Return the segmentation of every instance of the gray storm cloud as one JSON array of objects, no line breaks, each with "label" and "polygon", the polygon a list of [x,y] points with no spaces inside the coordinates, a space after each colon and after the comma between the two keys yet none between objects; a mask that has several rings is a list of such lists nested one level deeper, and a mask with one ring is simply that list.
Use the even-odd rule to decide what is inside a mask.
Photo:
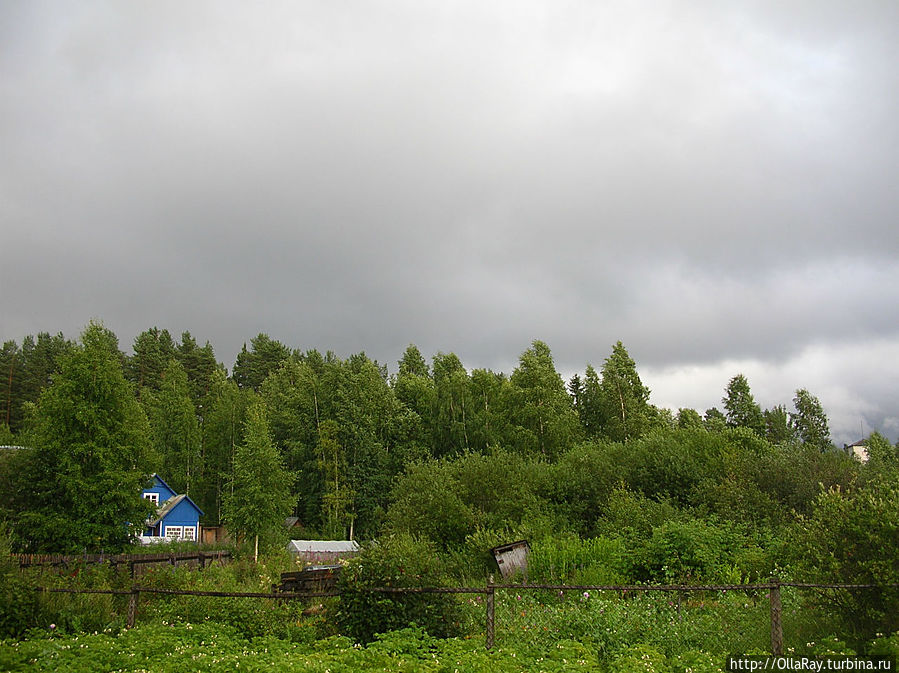
[{"label": "gray storm cloud", "polygon": [[[228,366],[243,342],[262,330],[296,347],[367,353],[392,364],[410,341],[427,353],[455,350],[467,365],[508,369],[533,338],[547,340],[564,372],[601,364],[615,340],[623,340],[670,407],[719,396],[735,364],[760,363],[754,385],[787,403],[796,387],[836,390],[827,411],[844,419],[846,440],[858,415],[873,429],[893,427],[899,395],[891,385],[871,385],[808,351],[839,357],[851,348],[856,368],[895,382],[897,364],[880,360],[899,339],[896,314],[899,231],[896,225],[899,5],[892,2],[776,2],[440,3],[437,7],[387,0],[375,3],[267,3],[263,8],[237,3],[4,3],[0,11],[0,227],[0,299],[5,339],[45,330],[76,334],[91,316],[103,318],[127,344],[140,331],[156,324],[211,340]],[[702,371],[719,378],[712,392]]]}]

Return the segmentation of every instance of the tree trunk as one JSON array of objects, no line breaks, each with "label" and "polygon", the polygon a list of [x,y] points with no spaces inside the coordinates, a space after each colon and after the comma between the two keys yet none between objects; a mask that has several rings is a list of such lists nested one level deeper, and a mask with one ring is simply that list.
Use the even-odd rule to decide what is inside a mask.
[{"label": "tree trunk", "polygon": [[254,549],[254,563],[258,563],[258,543],[259,539],[258,535],[255,536]]}]

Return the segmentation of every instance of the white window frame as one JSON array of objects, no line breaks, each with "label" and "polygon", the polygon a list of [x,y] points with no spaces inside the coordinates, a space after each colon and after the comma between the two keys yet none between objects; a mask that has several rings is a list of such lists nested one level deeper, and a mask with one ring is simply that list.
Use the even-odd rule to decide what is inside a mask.
[{"label": "white window frame", "polygon": [[159,493],[154,493],[144,493],[143,496],[146,499],[150,500],[154,505],[159,506]]},{"label": "white window frame", "polygon": [[165,539],[182,539],[183,533],[183,526],[165,526]]},{"label": "white window frame", "polygon": [[196,527],[192,526],[183,526],[183,538],[181,539],[192,541],[196,541]]}]

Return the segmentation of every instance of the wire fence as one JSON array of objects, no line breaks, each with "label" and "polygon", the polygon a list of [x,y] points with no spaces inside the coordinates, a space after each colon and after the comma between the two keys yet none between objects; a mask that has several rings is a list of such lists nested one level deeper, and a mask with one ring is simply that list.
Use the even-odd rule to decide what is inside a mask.
[{"label": "wire fence", "polygon": [[[398,596],[414,594],[452,594],[463,616],[462,632],[469,636],[483,636],[486,648],[516,644],[544,648],[563,640],[590,641],[601,650],[623,642],[640,642],[648,637],[670,649],[685,650],[708,646],[710,634],[716,634],[724,651],[769,651],[777,656],[785,652],[785,637],[795,643],[800,622],[804,625],[820,617],[804,613],[810,608],[801,599],[801,592],[855,591],[895,589],[898,585],[804,583],[772,581],[766,583],[725,585],[613,585],[487,584],[481,587],[384,587],[355,589]],[[238,621],[251,618],[250,610],[233,604],[255,601],[255,614],[276,614],[275,606],[293,605],[292,617],[301,626],[303,617],[321,618],[341,595],[341,591],[295,592],[252,592],[202,591],[134,585],[127,589],[96,589],[57,587],[37,587],[45,595],[90,595],[107,598],[104,609],[124,616],[126,627],[133,627],[144,615],[149,621],[167,612],[159,600],[197,599],[180,612],[197,621],[225,611]],[[823,612],[820,626],[825,634],[829,625]],[[229,607],[216,603],[230,600]]]}]

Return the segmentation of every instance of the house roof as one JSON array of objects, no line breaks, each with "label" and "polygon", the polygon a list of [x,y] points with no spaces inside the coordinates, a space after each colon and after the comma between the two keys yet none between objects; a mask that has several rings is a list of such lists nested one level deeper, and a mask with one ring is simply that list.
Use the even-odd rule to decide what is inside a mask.
[{"label": "house roof", "polygon": [[288,551],[294,553],[353,553],[359,551],[359,544],[355,541],[332,541],[310,540],[291,540],[288,544]]},{"label": "house roof", "polygon": [[[151,478],[159,481],[161,485],[165,486],[168,489],[173,493],[177,492],[161,478],[157,473],[152,473]],[[148,488],[152,488],[152,485],[149,487]]]},{"label": "house roof", "polygon": [[155,516],[150,518],[148,522],[148,526],[154,526],[166,517],[177,505],[186,500],[201,516],[204,512],[185,494],[180,494],[172,497],[164,502],[157,510]]}]

